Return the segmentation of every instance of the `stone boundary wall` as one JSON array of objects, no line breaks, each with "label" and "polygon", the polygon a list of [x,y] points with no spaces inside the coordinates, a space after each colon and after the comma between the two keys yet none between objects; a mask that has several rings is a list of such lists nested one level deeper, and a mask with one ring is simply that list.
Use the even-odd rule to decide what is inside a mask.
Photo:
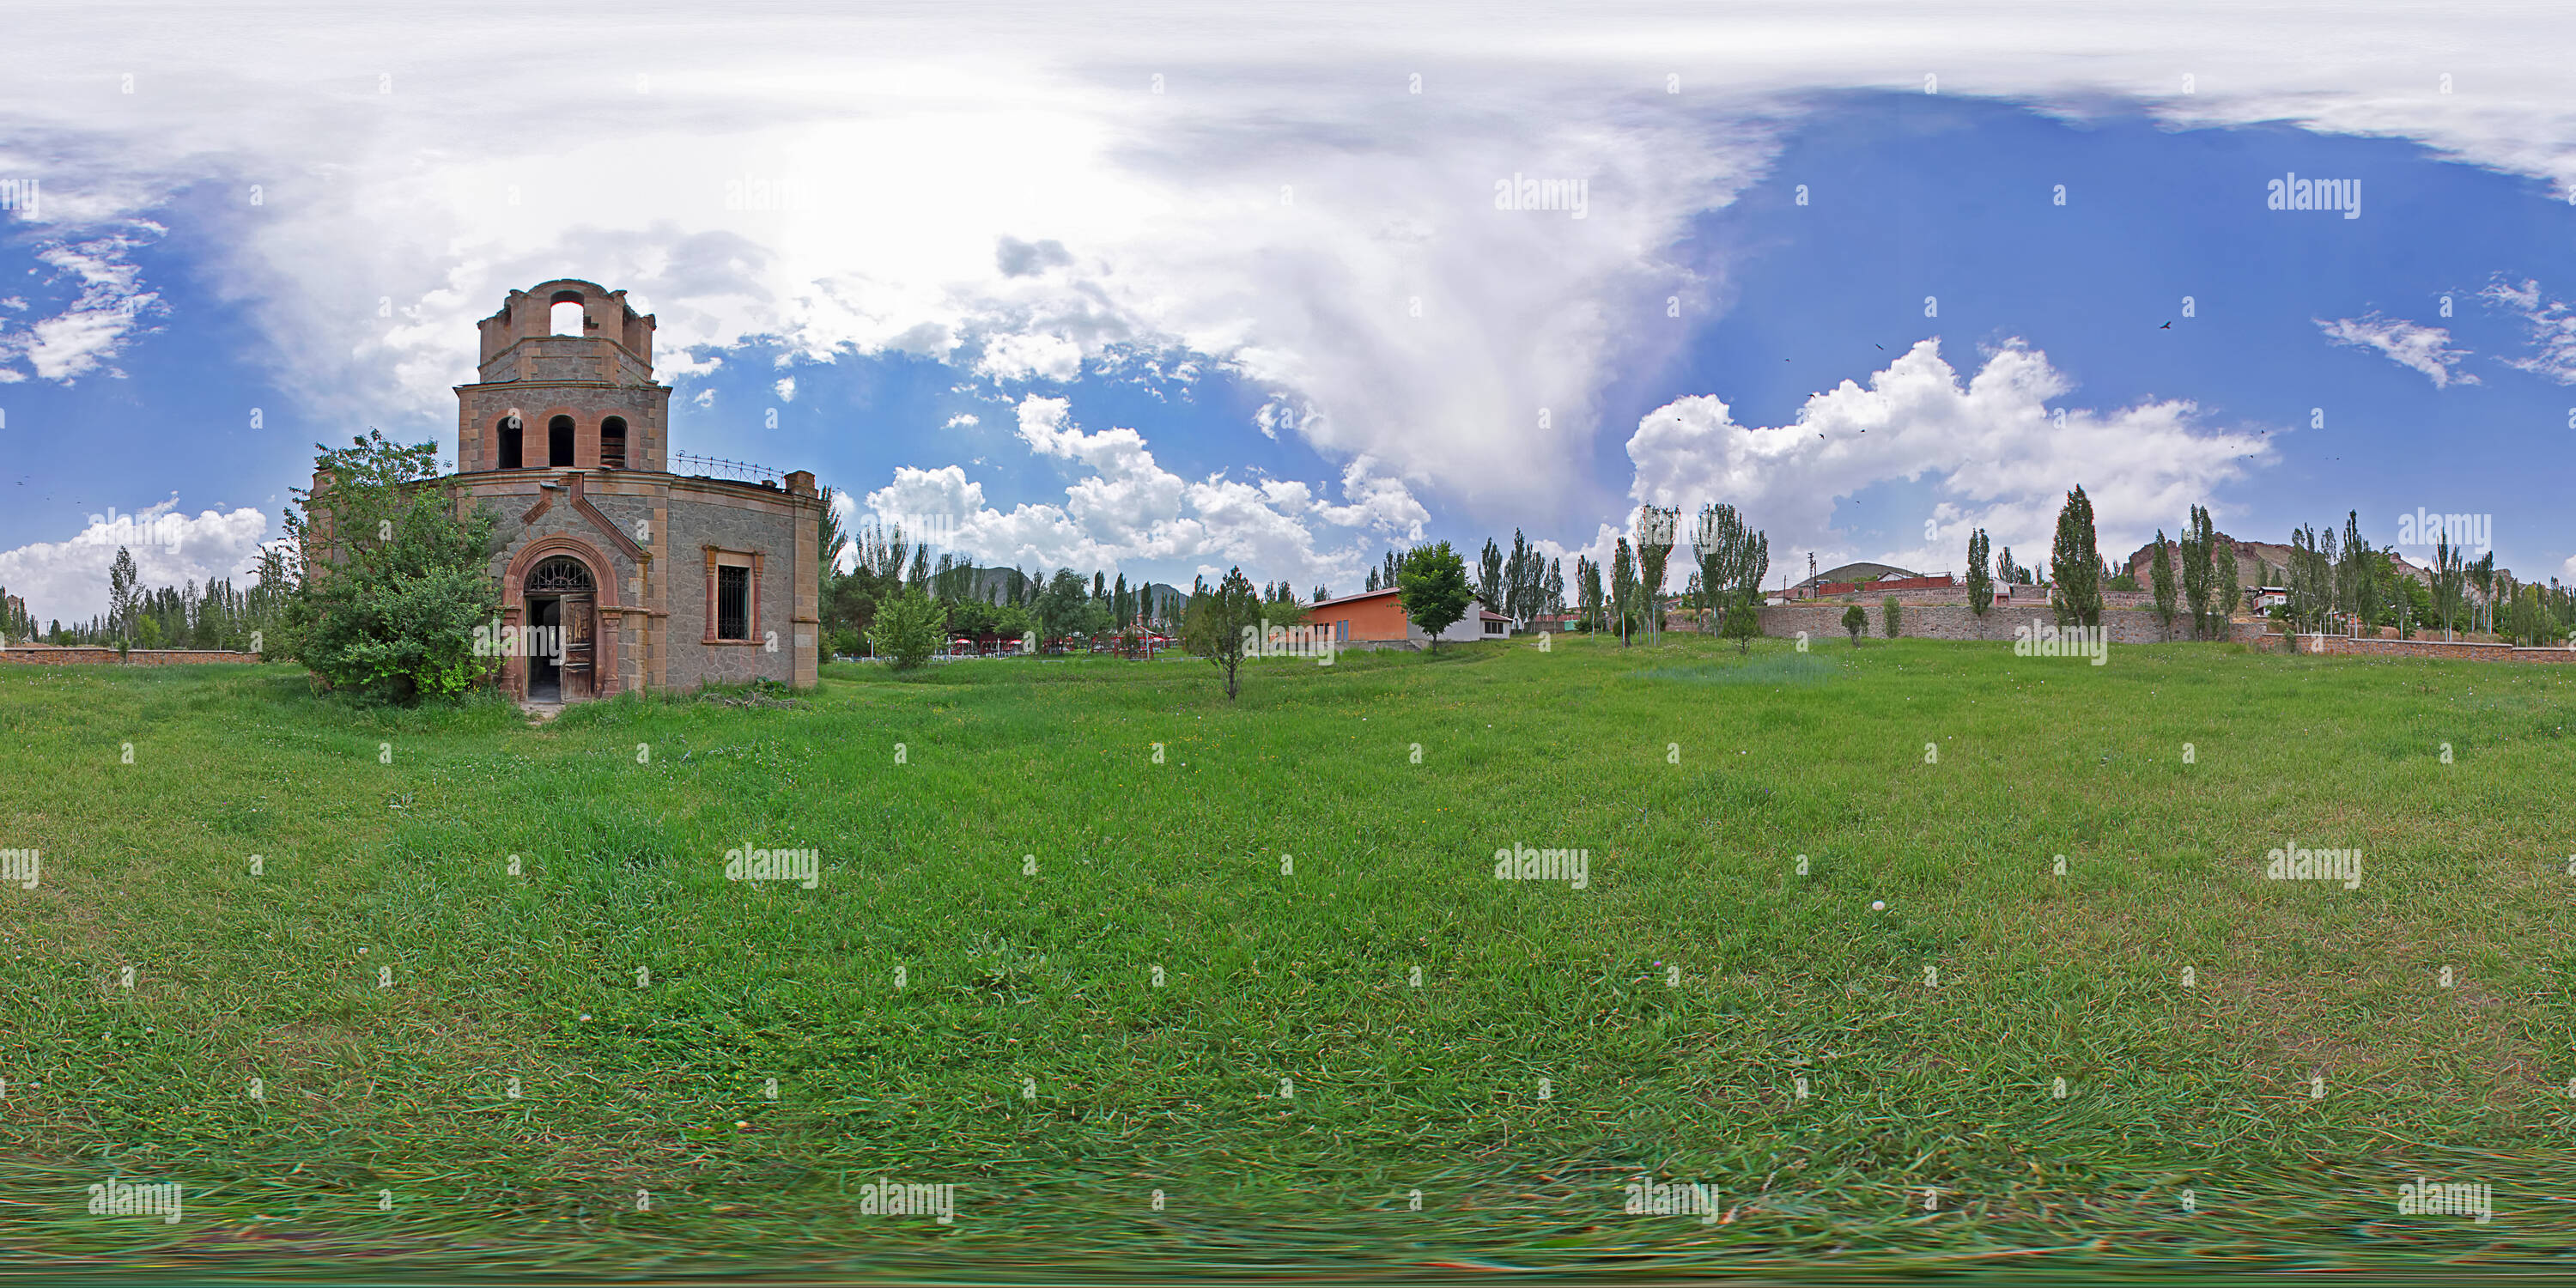
[{"label": "stone boundary wall", "polygon": [[2303,654],[2384,657],[2422,657],[2504,662],[2576,665],[2576,651],[2565,647],[2527,648],[2504,643],[2458,641],[2355,638],[2332,634],[2303,634],[2295,636],[2274,636],[2265,651],[2295,651]]},{"label": "stone boundary wall", "polygon": [[13,646],[0,650],[0,663],[43,665],[130,664],[139,665],[165,665],[219,663],[260,663],[263,659],[261,654],[218,650],[133,650],[122,659],[116,649],[92,646],[46,647]]},{"label": "stone boundary wall", "polygon": [[[1910,638],[2012,642],[2017,629],[2027,629],[2035,618],[2043,626],[2053,626],[2056,620],[2043,603],[2005,605],[1999,601],[1981,618],[1963,604],[1907,604],[1900,598],[1900,636]],[[1759,610],[1764,635],[1790,639],[1803,630],[1814,640],[1847,638],[1840,620],[1848,603],[1770,605]],[[2132,644],[2182,641],[2189,638],[2187,614],[2177,614],[2175,630],[2167,632],[2151,611],[2126,608],[2106,608],[2102,616],[2111,643]],[[1864,633],[1869,639],[1884,639],[1883,609],[1875,602],[1859,602],[1869,623]],[[2263,621],[2235,621],[2230,638],[2244,643],[2266,634],[2271,624]]]}]

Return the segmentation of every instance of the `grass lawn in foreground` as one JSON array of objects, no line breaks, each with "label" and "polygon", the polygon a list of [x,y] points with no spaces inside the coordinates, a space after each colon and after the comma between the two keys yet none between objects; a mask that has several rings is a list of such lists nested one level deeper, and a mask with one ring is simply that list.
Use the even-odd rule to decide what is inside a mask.
[{"label": "grass lawn in foreground", "polygon": [[[602,1271],[684,1258],[1005,1274],[1015,1265],[1315,1267],[1887,1264],[2041,1247],[2098,1262],[2200,1255],[2308,1264],[2564,1255],[2576,1223],[2576,1051],[2570,1041],[2575,668],[2256,655],[2214,644],[2115,648],[2106,667],[1933,641],[1724,644],[1672,636],[1651,650],[1585,639],[1248,664],[1237,703],[1201,661],[1012,660],[951,664],[913,677],[842,664],[794,702],[618,699],[531,729],[507,704],[370,712],[316,698],[292,668],[0,668],[0,847],[41,851],[38,886],[0,888],[0,1264],[283,1264],[353,1254],[491,1271],[549,1263]],[[2397,1215],[2398,1185],[2420,1178],[2491,1185],[2494,1221]],[[85,1187],[111,1178],[182,1185],[183,1220],[90,1216]],[[860,1215],[863,1185],[953,1183],[955,1221]],[[814,849],[818,886],[726,880],[728,850]],[[2360,849],[2360,882],[2265,879],[2268,850]],[[1497,849],[1583,850],[1585,883],[1495,878]],[[1708,1185],[1716,1219],[1623,1211],[1639,1179]]]}]

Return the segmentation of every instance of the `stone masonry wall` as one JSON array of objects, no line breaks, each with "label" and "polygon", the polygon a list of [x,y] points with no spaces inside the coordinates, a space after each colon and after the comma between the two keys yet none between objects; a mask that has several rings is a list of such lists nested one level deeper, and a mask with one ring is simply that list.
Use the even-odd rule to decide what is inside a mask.
[{"label": "stone masonry wall", "polygon": [[2329,634],[2320,635],[2305,634],[2294,636],[2275,636],[2266,642],[2270,651],[2287,651],[2294,645],[2297,652],[2309,654],[2380,657],[2420,657],[2545,664],[2576,665],[2576,651],[2568,648],[2525,648],[2503,643],[2456,641],[2352,638]]},{"label": "stone masonry wall", "polygon": [[[668,501],[671,559],[667,627],[669,685],[683,692],[707,683],[732,684],[759,678],[797,683],[796,567],[798,560],[794,517],[733,505],[712,504],[675,488]],[[762,553],[750,643],[703,644],[710,608],[705,590],[705,546],[734,551],[756,551]],[[776,651],[766,648],[770,632],[776,632]]]},{"label": "stone masonry wall", "polygon": [[[2027,629],[2034,620],[2045,627],[2056,621],[2044,602],[2008,605],[1999,602],[1980,618],[1964,604],[1907,604],[1900,599],[1900,637],[2013,642],[2017,629]],[[1849,603],[1840,602],[1770,606],[1758,609],[1765,636],[1791,638],[1803,630],[1816,640],[1846,635],[1840,620]],[[2174,641],[2189,639],[2187,615],[2178,614],[2174,631],[2165,631],[2152,611],[2107,607],[2101,616],[2112,643],[2130,644]],[[1869,622],[1864,633],[1871,638],[1884,638],[1884,610],[1879,603],[1859,602]],[[2243,641],[2265,633],[2268,623],[2236,621],[2232,638]]]}]

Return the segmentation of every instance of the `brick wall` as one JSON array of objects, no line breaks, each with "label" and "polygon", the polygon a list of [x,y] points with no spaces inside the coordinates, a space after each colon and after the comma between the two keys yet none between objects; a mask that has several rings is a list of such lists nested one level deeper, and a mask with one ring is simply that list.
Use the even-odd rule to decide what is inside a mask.
[{"label": "brick wall", "polygon": [[138,665],[161,665],[223,663],[257,663],[263,660],[260,654],[214,650],[133,650],[122,659],[113,647],[20,647],[0,649],[0,663],[43,665],[117,664],[121,661]]}]

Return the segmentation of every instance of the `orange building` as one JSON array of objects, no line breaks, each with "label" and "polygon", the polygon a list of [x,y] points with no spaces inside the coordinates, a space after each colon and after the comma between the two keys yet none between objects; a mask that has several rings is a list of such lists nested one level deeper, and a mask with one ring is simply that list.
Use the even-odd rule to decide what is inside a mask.
[{"label": "orange building", "polygon": [[[1330,630],[1336,646],[1429,642],[1431,635],[1411,624],[1400,603],[1400,590],[1388,589],[1317,602],[1309,609],[1307,624]],[[1465,616],[1438,635],[1442,643],[1506,637],[1510,619],[1484,609],[1481,603],[1471,599]]]}]

